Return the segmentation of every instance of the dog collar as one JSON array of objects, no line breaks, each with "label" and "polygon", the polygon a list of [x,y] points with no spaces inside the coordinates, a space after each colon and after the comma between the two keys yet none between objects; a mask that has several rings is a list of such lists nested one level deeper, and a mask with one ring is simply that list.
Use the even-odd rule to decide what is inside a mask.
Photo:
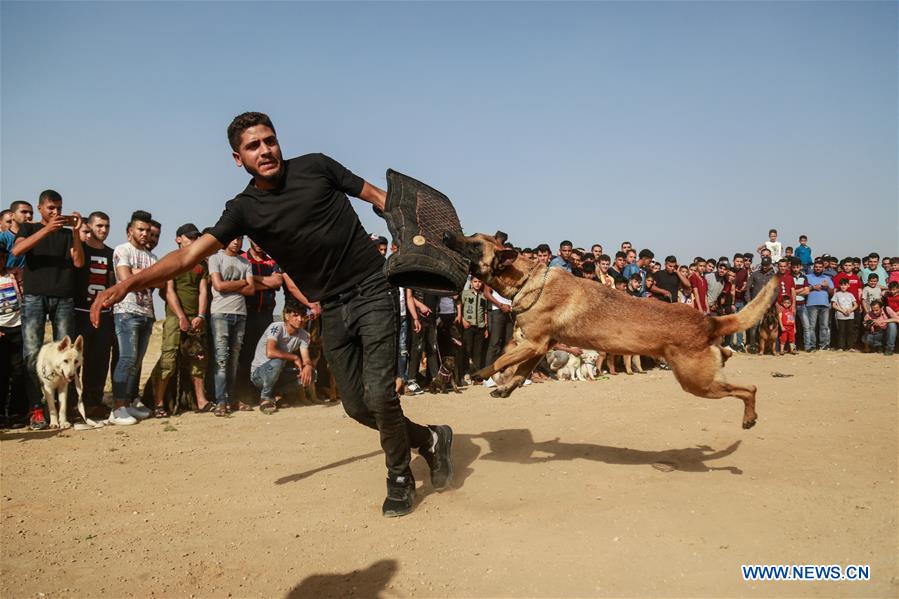
[{"label": "dog collar", "polygon": [[[528,307],[523,309],[519,308],[516,308],[514,299],[513,297],[512,310],[515,314],[520,314],[532,308],[539,300],[541,296],[547,280],[550,271],[550,267],[546,266],[543,279],[539,290],[535,299]],[[530,280],[530,275],[527,279]]]}]

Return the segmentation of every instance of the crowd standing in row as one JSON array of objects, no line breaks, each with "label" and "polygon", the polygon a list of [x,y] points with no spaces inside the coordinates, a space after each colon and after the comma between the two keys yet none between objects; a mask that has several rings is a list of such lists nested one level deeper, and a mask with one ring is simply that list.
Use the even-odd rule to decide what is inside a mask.
[{"label": "crowd standing in row", "polygon": [[[128,425],[151,416],[168,417],[163,396],[181,360],[187,360],[197,411],[226,415],[232,410],[253,410],[256,396],[263,411],[273,412],[285,387],[309,386],[316,374],[307,328],[321,311],[252,239],[244,252],[242,237],[237,237],[221,251],[157,289],[166,303],[160,358],[152,372],[153,406],[144,406],[138,388],[141,366],[155,323],[152,289],[130,293],[110,310],[103,311],[98,328],[90,324],[89,309],[96,294],[154,264],[162,226],[146,211],[135,211],[126,227],[127,240],[113,249],[106,245],[111,219],[103,212],[92,212],[84,221],[77,212],[63,217],[61,194],[49,189],[38,196],[39,222],[33,222],[33,206],[18,200],[0,215],[0,388],[4,421],[13,426],[47,427],[34,365],[48,319],[55,339],[84,337],[83,398],[90,417],[107,419],[111,424]],[[597,242],[588,251],[563,240],[554,256],[548,244],[515,249],[504,232],[497,232],[497,240],[532,260],[649,300],[684,304],[709,315],[733,314],[754,298],[776,272],[782,276],[776,304],[779,332],[778,354],[801,345],[805,351],[866,349],[894,353],[899,317],[899,259],[870,255],[839,260],[825,254],[814,258],[804,234],[796,247],[783,247],[772,228],[767,241],[750,252],[712,258],[695,257],[688,265],[669,255],[660,263],[650,249],[636,250],[626,241],[612,257]],[[513,336],[514,320],[510,302],[473,276],[459,297],[441,297],[406,288],[399,293],[400,327],[396,390],[417,395],[449,368],[460,386],[470,383],[470,374],[496,359]],[[738,351],[758,351],[758,326],[721,341]],[[175,230],[177,247],[187,247],[202,234],[189,222]],[[208,338],[213,357],[211,399],[207,398],[207,362],[203,349]],[[287,299],[281,321],[275,318],[276,293],[282,288]],[[387,256],[387,238],[373,237],[380,253]],[[181,350],[191,336],[201,349],[192,353]],[[111,370],[112,398],[102,393]],[[558,348],[577,354],[581,348]]]}]

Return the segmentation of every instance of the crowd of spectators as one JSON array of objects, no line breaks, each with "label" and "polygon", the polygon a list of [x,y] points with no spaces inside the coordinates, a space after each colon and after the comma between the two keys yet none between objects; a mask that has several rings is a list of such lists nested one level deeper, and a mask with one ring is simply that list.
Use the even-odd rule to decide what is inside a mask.
[{"label": "crowd of spectators", "polygon": [[[49,321],[54,339],[84,337],[83,400],[90,418],[102,419],[113,425],[131,425],[148,417],[169,417],[164,399],[167,387],[181,366],[189,373],[195,411],[227,415],[233,410],[274,412],[281,397],[313,384],[323,365],[310,335],[320,310],[257,244],[239,237],[205,262],[160,286],[131,294],[101,315],[99,326],[92,326],[88,313],[96,294],[154,264],[162,227],[147,211],[135,210],[126,226],[125,241],[113,248],[105,244],[112,228],[109,216],[102,212],[63,214],[63,196],[51,189],[39,194],[36,222],[33,204],[18,200],[0,214],[0,393],[3,426],[46,428],[47,423],[35,365]],[[863,258],[814,255],[804,234],[795,247],[783,246],[772,228],[768,239],[751,252],[681,262],[672,254],[659,261],[650,249],[637,250],[626,241],[611,255],[598,242],[587,249],[562,240],[555,255],[548,244],[517,248],[499,231],[496,240],[531,260],[650,301],[680,303],[708,315],[727,315],[741,310],[776,273],[782,278],[775,304],[779,330],[776,353],[832,350],[894,353],[899,321],[899,260],[872,252]],[[405,288],[399,295],[399,343],[396,378],[397,392],[418,395],[449,368],[459,385],[471,384],[471,374],[497,358],[513,336],[512,302],[473,276],[459,296],[437,296]],[[155,327],[154,291],[166,302],[159,360],[149,376],[151,406],[140,399],[141,365]],[[737,351],[758,352],[758,326],[721,340]],[[196,226],[187,222],[176,229],[174,242],[185,248],[202,234]],[[279,289],[286,297],[283,314],[274,315]],[[372,237],[382,255],[388,254],[387,238]],[[586,348],[559,347],[575,354]],[[111,393],[103,392],[111,374]],[[183,351],[191,343],[196,351]]]}]

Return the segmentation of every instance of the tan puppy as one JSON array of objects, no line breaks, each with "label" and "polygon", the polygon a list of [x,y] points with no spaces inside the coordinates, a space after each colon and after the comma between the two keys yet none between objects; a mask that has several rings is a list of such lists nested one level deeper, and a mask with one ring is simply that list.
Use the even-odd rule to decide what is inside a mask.
[{"label": "tan puppy", "polygon": [[760,294],[739,313],[721,317],[709,317],[686,305],[652,302],[631,297],[587,279],[576,278],[564,270],[534,263],[499,245],[493,237],[482,234],[469,237],[447,233],[443,241],[471,261],[471,271],[502,295],[513,300],[513,312],[517,314],[516,327],[521,333],[519,342],[510,344],[495,362],[476,374],[481,379],[508,368],[513,374],[491,393],[495,396],[506,397],[519,386],[537,363],[556,342],[578,347],[588,347],[605,353],[664,357],[684,390],[698,396],[708,398],[739,397],[744,403],[743,428],[751,428],[757,420],[755,408],[756,386],[731,384],[724,380],[720,369],[733,352],[719,345],[720,338],[753,325],[760,319],[774,297],[780,279],[774,276]]}]

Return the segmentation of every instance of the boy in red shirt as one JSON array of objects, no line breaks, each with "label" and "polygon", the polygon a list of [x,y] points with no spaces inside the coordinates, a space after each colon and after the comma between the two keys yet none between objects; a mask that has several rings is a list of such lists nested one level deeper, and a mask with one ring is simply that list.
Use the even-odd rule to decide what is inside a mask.
[{"label": "boy in red shirt", "polygon": [[706,260],[699,258],[694,264],[696,270],[691,270],[689,279],[692,289],[694,299],[693,304],[694,308],[705,314],[709,314],[709,309],[707,303],[708,283],[703,274],[706,268]]},{"label": "boy in red shirt", "polygon": [[795,340],[796,334],[796,327],[795,316],[792,305],[792,297],[786,296],[781,299],[777,307],[779,319],[780,331],[781,331],[779,339],[780,343],[780,349],[777,355],[783,355],[787,343],[790,343],[790,354],[797,354],[796,344]]}]

